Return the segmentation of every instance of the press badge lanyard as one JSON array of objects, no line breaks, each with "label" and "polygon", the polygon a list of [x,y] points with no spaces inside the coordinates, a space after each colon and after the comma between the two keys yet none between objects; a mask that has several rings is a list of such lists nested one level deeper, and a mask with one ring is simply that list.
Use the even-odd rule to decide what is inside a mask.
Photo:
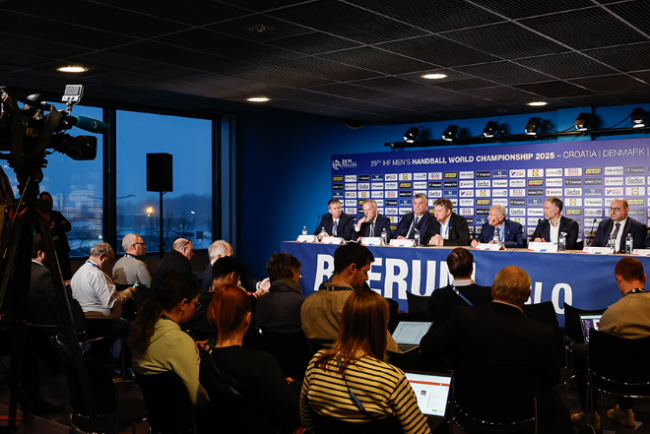
[{"label": "press badge lanyard", "polygon": [[461,292],[460,294],[459,289],[458,291],[452,283],[451,287],[454,292],[470,306],[474,306],[473,305]]},{"label": "press badge lanyard", "polygon": [[626,294],[626,295],[638,293],[643,293],[648,292],[643,288],[634,288]]},{"label": "press badge lanyard", "polygon": [[360,412],[373,421],[377,420],[372,414],[366,411],[358,397],[353,393],[351,389],[343,372],[341,360],[337,359],[338,368],[341,375],[348,389],[350,396],[352,400],[356,406],[360,411]]},{"label": "press badge lanyard", "polygon": [[93,262],[89,260],[87,260],[87,263],[90,264],[96,268],[101,270],[101,269],[98,265]]}]

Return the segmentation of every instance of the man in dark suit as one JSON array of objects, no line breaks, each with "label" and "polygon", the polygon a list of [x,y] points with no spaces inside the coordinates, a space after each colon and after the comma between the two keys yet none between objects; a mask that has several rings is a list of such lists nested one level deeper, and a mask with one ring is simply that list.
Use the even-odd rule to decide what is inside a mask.
[{"label": "man in dark suit", "polygon": [[428,211],[427,199],[425,194],[421,193],[417,193],[413,198],[412,203],[413,212],[404,215],[401,219],[397,228],[393,234],[392,238],[405,239],[414,239],[417,230],[420,234],[420,237],[424,236],[430,222],[433,218],[431,214]]},{"label": "man in dark suit", "polygon": [[331,199],[328,203],[328,207],[329,213],[323,215],[322,219],[314,232],[314,235],[319,235],[323,228],[328,236],[341,237],[346,241],[351,239],[354,225],[354,218],[348,214],[344,213],[340,201],[337,199]]},{"label": "man in dark suit", "polygon": [[442,198],[434,201],[434,212],[435,220],[432,220],[424,236],[423,241],[423,245],[442,246],[468,246],[470,243],[470,238],[467,220],[463,217],[452,212],[453,205],[450,199]]},{"label": "man in dark suit", "polygon": [[488,216],[488,222],[483,225],[478,238],[472,241],[472,247],[476,247],[480,243],[487,243],[492,244],[496,243],[495,239],[495,234],[499,239],[499,243],[503,244],[505,247],[520,248],[524,246],[524,241],[521,224],[507,219],[507,212],[504,206],[500,205],[494,205],[490,210]]},{"label": "man in dark suit", "polygon": [[601,221],[598,227],[592,243],[593,247],[607,247],[610,236],[615,239],[615,252],[625,251],[625,240],[629,232],[634,240],[633,249],[643,249],[647,230],[646,225],[638,221],[628,217],[629,207],[626,200],[620,198],[612,201],[610,208],[610,219]]},{"label": "man in dark suit", "polygon": [[377,205],[375,200],[370,199],[363,202],[364,217],[360,218],[354,226],[354,231],[352,235],[352,240],[357,240],[364,237],[380,237],[384,228],[386,231],[387,237],[390,241],[391,234],[390,223],[390,219],[377,213]]},{"label": "man in dark suit", "polygon": [[567,234],[566,239],[566,250],[575,250],[579,232],[579,226],[576,221],[562,216],[563,203],[561,199],[557,197],[549,197],[544,204],[544,214],[546,219],[539,222],[532,236],[533,241],[538,242],[547,242],[558,243],[559,235],[563,232]]},{"label": "man in dark suit", "polygon": [[528,372],[537,398],[540,428],[540,433],[566,433],[573,432],[568,412],[557,395],[553,390],[559,374],[555,359],[554,338],[554,330],[543,324],[523,316],[522,307],[531,295],[531,279],[523,269],[515,266],[509,266],[498,272],[492,286],[492,296],[494,301],[484,306],[463,306],[456,308],[450,319],[440,327],[432,328],[423,338],[420,344],[422,352],[426,355],[438,354],[450,359],[452,364],[471,365],[488,370],[492,367],[511,366],[522,372]]}]

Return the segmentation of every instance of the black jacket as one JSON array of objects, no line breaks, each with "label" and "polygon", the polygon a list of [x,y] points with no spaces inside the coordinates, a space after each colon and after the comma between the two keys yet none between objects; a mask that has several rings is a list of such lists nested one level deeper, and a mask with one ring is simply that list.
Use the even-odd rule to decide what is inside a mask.
[{"label": "black jacket", "polygon": [[[397,228],[393,234],[392,238],[397,238],[400,236],[407,237],[410,228],[415,216],[414,212],[410,212],[402,217],[399,223]],[[420,218],[418,224],[414,226],[420,231],[420,236],[423,237],[428,229],[432,221],[435,221],[435,217],[431,213],[427,212]],[[409,238],[414,239],[415,232],[411,231]]]},{"label": "black jacket", "polygon": [[[351,239],[354,227],[355,218],[345,213],[342,213],[337,229],[337,236],[345,239],[346,241]],[[329,235],[333,235],[333,231],[332,231],[334,219],[330,212],[323,215],[321,220],[313,234],[316,235],[320,234],[323,227],[325,230]]]},{"label": "black jacket", "polygon": [[[579,234],[579,226],[576,221],[562,216],[560,220],[560,226],[558,234],[558,238],[561,232],[567,233],[566,246],[566,250],[574,250],[576,245]],[[549,242],[550,242],[550,221],[547,219],[542,219],[538,224],[530,240],[533,241],[537,238],[542,238]]]},{"label": "black jacket", "polygon": [[[471,243],[467,220],[463,217],[452,212],[450,216],[448,240],[444,240],[444,245],[449,246],[469,246]],[[432,237],[440,234],[441,224],[434,217],[430,222],[427,230],[422,241],[422,245],[427,245]]]},{"label": "black jacket", "polygon": [[356,240],[360,237],[380,237],[383,229],[385,229],[390,241],[391,236],[390,219],[382,215],[378,214],[376,218],[374,230],[374,234],[369,234],[370,230],[370,223],[363,223],[359,232],[354,231],[354,227],[353,229],[352,240]]},{"label": "black jacket", "polygon": [[[646,225],[628,216],[625,226],[621,228],[622,232],[619,245],[615,247],[617,252],[625,249],[625,239],[630,232],[634,239],[633,249],[643,249],[647,230]],[[611,218],[600,222],[595,235],[592,245],[594,247],[606,247],[608,242],[609,236],[615,224]]]}]

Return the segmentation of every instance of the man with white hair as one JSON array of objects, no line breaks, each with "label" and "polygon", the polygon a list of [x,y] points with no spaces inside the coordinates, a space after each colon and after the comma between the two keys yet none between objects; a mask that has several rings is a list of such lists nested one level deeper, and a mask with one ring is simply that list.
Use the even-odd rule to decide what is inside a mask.
[{"label": "man with white hair", "polygon": [[113,283],[120,285],[126,285],[133,286],[136,282],[143,286],[150,287],[152,278],[151,274],[146,264],[142,261],[138,259],[146,253],[146,246],[139,234],[131,233],[124,236],[122,241],[122,245],[125,255],[117,261],[113,267],[112,273]]},{"label": "man with white hair", "polygon": [[524,241],[521,224],[511,220],[507,219],[507,211],[505,207],[501,205],[495,205],[490,208],[488,216],[488,222],[484,224],[478,237],[472,241],[472,247],[476,247],[480,243],[488,243],[493,244],[498,242],[506,247],[515,248],[520,248],[524,247]]},{"label": "man with white hair", "polygon": [[201,293],[209,291],[212,285],[212,272],[214,263],[220,258],[233,256],[234,252],[232,246],[227,242],[223,240],[217,240],[210,245],[208,249],[209,262],[203,274],[203,279],[201,287]]},{"label": "man with white hair", "polygon": [[378,214],[377,204],[375,200],[369,199],[363,203],[364,216],[358,220],[354,227],[354,231],[352,235],[352,240],[357,240],[364,237],[380,237],[384,228],[386,230],[387,238],[391,237],[390,219],[382,215]]}]

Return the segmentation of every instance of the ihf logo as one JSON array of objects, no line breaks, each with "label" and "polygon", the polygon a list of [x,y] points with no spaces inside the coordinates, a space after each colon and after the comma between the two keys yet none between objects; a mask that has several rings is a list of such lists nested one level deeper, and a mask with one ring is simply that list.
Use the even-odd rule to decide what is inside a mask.
[{"label": "ihf logo", "polygon": [[333,160],[332,163],[332,167],[334,170],[338,170],[342,168],[341,162],[338,160]]}]

